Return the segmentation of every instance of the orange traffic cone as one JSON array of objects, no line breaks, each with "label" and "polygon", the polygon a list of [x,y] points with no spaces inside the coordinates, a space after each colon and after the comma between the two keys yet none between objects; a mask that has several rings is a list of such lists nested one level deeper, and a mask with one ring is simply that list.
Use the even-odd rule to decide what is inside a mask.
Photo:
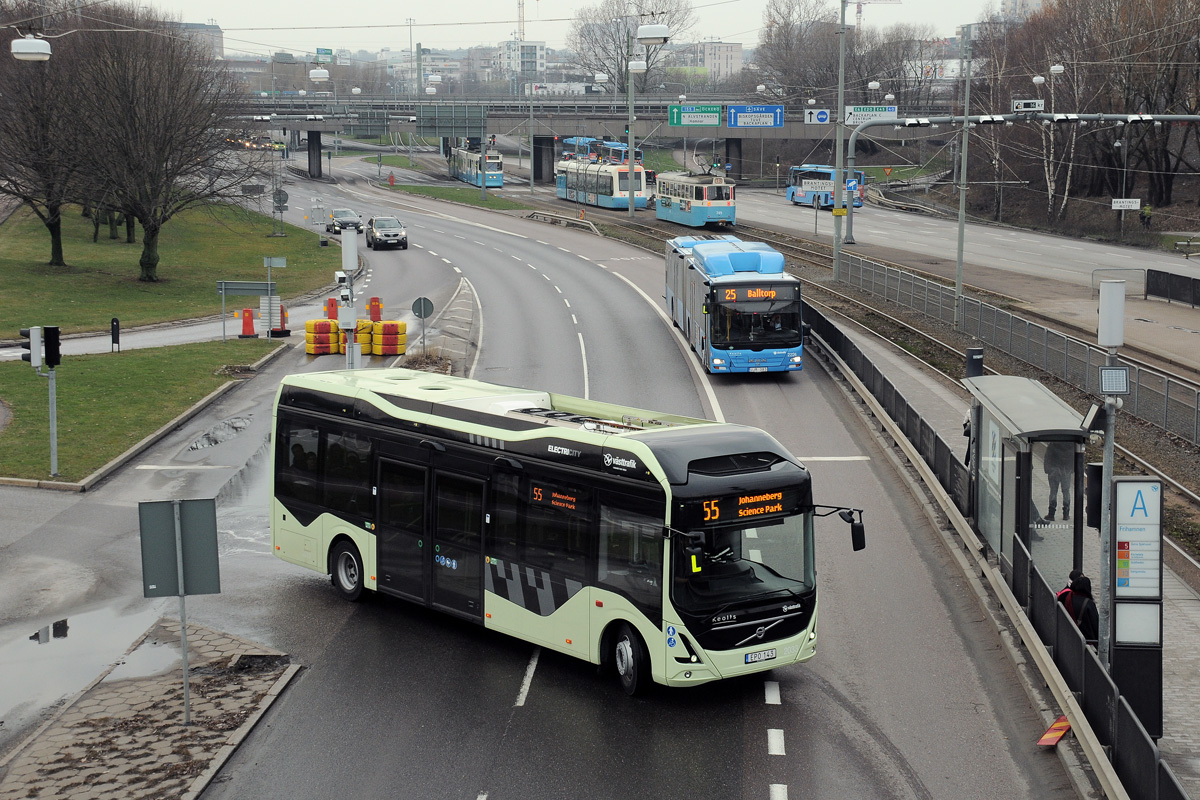
[{"label": "orange traffic cone", "polygon": [[258,334],[254,330],[253,309],[247,308],[242,311],[243,324],[242,331],[238,338],[258,338]]},{"label": "orange traffic cone", "polygon": [[338,300],[333,297],[327,298],[325,305],[326,318],[336,320],[338,317]]}]

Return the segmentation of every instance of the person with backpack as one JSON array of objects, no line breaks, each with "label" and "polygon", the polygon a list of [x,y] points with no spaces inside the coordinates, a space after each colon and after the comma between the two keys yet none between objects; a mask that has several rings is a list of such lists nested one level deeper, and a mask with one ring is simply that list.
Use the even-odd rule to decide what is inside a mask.
[{"label": "person with backpack", "polygon": [[1079,570],[1071,570],[1066,586],[1056,593],[1056,601],[1064,606],[1068,614],[1074,619],[1075,617],[1071,595],[1071,584],[1084,574]]},{"label": "person with backpack", "polygon": [[1098,610],[1092,594],[1091,580],[1085,575],[1081,575],[1071,583],[1071,600],[1074,620],[1087,642],[1091,643],[1098,640],[1099,626]]}]

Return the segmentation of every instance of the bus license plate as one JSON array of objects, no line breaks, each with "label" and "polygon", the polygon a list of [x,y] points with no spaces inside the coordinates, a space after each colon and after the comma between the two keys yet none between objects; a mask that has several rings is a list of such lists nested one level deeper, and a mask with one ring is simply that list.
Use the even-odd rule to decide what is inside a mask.
[{"label": "bus license plate", "polygon": [[751,373],[762,373],[768,371],[766,367],[752,367],[747,370]]},{"label": "bus license plate", "polygon": [[774,659],[776,656],[776,649],[771,649],[767,650],[761,651],[746,654],[744,662],[748,664],[761,662]]}]

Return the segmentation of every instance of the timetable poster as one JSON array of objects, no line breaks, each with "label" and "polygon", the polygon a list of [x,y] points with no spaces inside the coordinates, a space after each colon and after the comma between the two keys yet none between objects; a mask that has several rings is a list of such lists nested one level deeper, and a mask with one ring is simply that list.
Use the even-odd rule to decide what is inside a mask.
[{"label": "timetable poster", "polygon": [[1157,481],[1149,480],[1117,481],[1116,491],[1114,539],[1115,567],[1115,598],[1130,599],[1134,598],[1157,599],[1161,597],[1162,571],[1161,519],[1162,501],[1162,485]]}]

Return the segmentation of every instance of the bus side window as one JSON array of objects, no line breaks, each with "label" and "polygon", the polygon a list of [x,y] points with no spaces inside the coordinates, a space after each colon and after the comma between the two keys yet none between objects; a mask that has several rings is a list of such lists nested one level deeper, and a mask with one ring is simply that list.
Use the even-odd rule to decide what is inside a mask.
[{"label": "bus side window", "polygon": [[323,481],[325,485],[325,503],[330,509],[368,518],[372,516],[372,505],[370,491],[371,446],[369,440],[350,433],[336,433],[327,430],[323,435],[325,450],[325,459],[323,467]]},{"label": "bus side window", "polygon": [[508,562],[519,561],[518,544],[519,540],[520,476],[500,472],[493,477],[489,509],[491,524],[487,528],[487,538],[485,544],[485,553]]},{"label": "bus side window", "polygon": [[314,425],[297,421],[285,423],[281,421],[278,433],[278,445],[287,455],[286,459],[281,455],[276,458],[277,471],[275,478],[277,496],[317,502],[319,498],[313,496],[317,479],[319,433]]},{"label": "bus side window", "polygon": [[643,609],[660,609],[662,593],[661,584],[664,544],[662,532],[661,504],[645,499],[607,491],[601,493],[597,574],[597,584],[628,597]]}]

